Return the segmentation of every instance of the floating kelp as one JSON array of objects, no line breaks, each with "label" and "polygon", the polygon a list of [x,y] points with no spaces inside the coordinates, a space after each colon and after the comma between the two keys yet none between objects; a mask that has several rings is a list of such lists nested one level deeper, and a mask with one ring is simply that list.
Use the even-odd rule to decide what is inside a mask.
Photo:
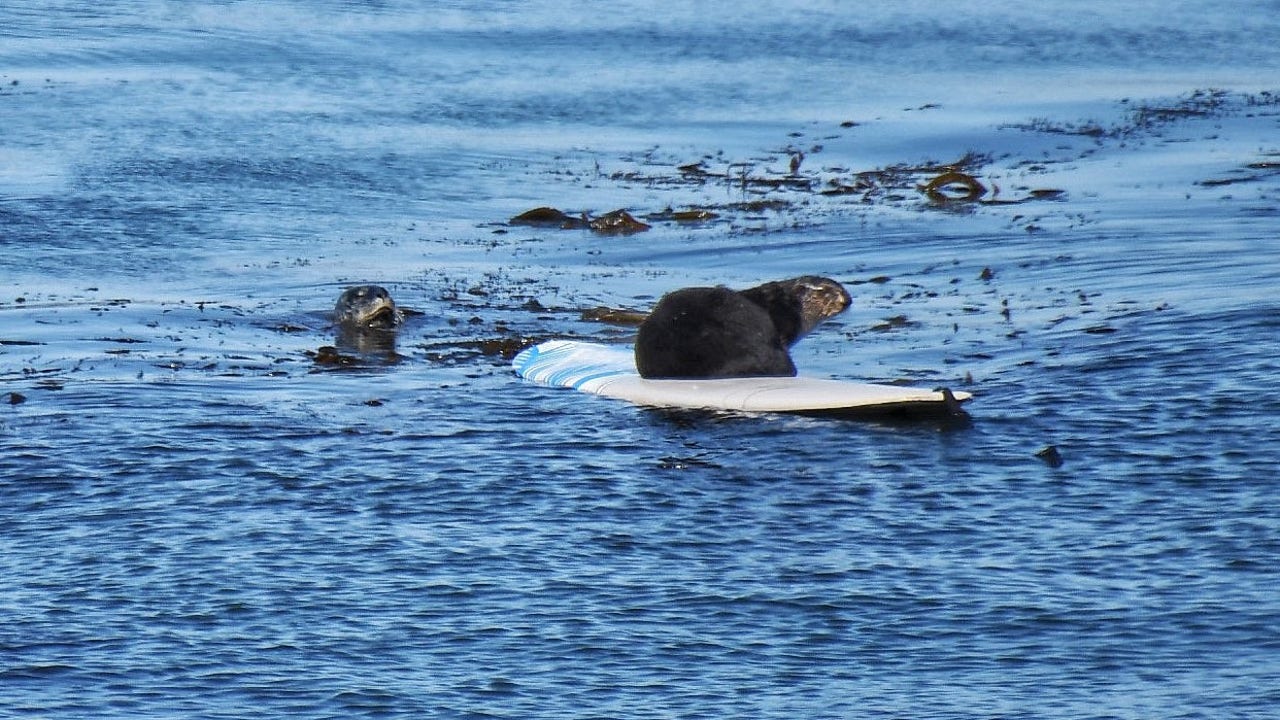
[{"label": "floating kelp", "polygon": [[1055,200],[1064,198],[1066,195],[1066,191],[1059,189],[1054,189],[1044,188],[1042,189],[1033,189],[1028,192],[1028,199],[1037,200]]},{"label": "floating kelp", "polygon": [[649,230],[652,226],[637,219],[624,209],[618,209],[596,218],[589,220],[588,225],[593,232],[604,234],[632,234]]},{"label": "floating kelp", "polygon": [[976,201],[988,192],[987,188],[970,174],[954,170],[942,173],[918,189],[925,194],[933,201],[941,203],[950,202],[965,202]]},{"label": "floating kelp", "polygon": [[796,203],[788,199],[776,198],[750,200],[676,210],[669,207],[657,212],[644,214],[642,221],[626,209],[620,209],[595,217],[583,212],[580,216],[574,216],[551,207],[539,207],[520,214],[507,221],[507,225],[562,229],[588,229],[601,235],[628,235],[649,230],[653,223],[670,222],[685,225],[695,225],[720,220],[726,214],[758,215],[767,212],[782,212],[793,208]]},{"label": "floating kelp", "polygon": [[648,230],[651,226],[637,219],[624,209],[618,209],[594,218],[584,213],[579,216],[570,215],[553,207],[538,207],[515,216],[507,222],[511,225],[541,227],[561,229],[589,229],[600,234],[630,234]]},{"label": "floating kelp", "polygon": [[697,177],[726,177],[723,175],[716,175],[708,171],[706,164],[701,161],[698,162],[677,166],[677,170],[682,174]]},{"label": "floating kelp", "polygon": [[1192,92],[1170,103],[1165,104],[1149,103],[1140,104],[1131,111],[1128,120],[1133,128],[1144,129],[1169,122],[1187,118],[1209,116],[1220,113],[1226,104],[1229,92],[1218,89],[1200,89]]},{"label": "floating kelp", "polygon": [[588,223],[584,215],[577,217],[569,215],[555,208],[549,207],[539,207],[527,211],[512,218],[507,222],[511,225],[542,227],[550,227],[562,229],[579,229],[587,227]]},{"label": "floating kelp", "polygon": [[698,223],[707,222],[720,218],[719,214],[711,210],[703,208],[693,208],[677,211],[667,207],[662,211],[645,215],[645,220],[660,222],[664,221],[682,223]]},{"label": "floating kelp", "polygon": [[760,162],[733,162],[726,165],[724,171],[714,171],[703,161],[675,166],[678,176],[660,175],[637,171],[615,172],[609,178],[614,181],[641,182],[650,186],[675,186],[693,184],[719,183],[746,192],[762,193],[777,190],[811,191],[814,179],[798,173],[804,156],[800,151],[789,154],[788,173],[772,172],[766,168],[760,169]]},{"label": "floating kelp", "polygon": [[743,202],[729,203],[723,206],[726,209],[738,212],[757,213],[769,211],[779,212],[790,208],[795,204],[790,201],[781,199],[773,199],[769,200],[756,200]]},{"label": "floating kelp", "polygon": [[[845,133],[831,129],[790,133],[786,141],[755,154],[735,157],[709,147],[691,156],[686,147],[665,155],[657,146],[619,158],[621,166],[598,157],[590,170],[566,172],[558,165],[555,173],[590,188],[606,181],[617,191],[633,190],[647,197],[664,194],[662,211],[618,211],[600,216],[540,207],[511,219],[509,225],[591,230],[606,235],[627,235],[664,223],[725,228],[733,235],[802,227],[825,215],[864,212],[860,205],[964,215],[1008,205],[1067,200],[1065,189],[1036,186],[1030,178],[1050,172],[1074,152],[1085,158],[1110,140],[1159,134],[1179,122],[1280,106],[1280,93],[1239,94],[1207,89],[1172,98],[1149,101],[1121,101],[1112,116],[1071,122],[1036,120],[1001,127],[1048,134],[1082,136],[1090,141],[1061,141],[1062,158],[1055,151],[1019,158],[1017,149],[984,148],[970,151],[951,162],[930,159],[868,168],[852,164]],[[1280,162],[1266,154],[1257,162],[1201,179],[1202,188],[1264,181],[1280,173]],[[823,162],[832,144],[845,154]],[[1029,232],[1041,230],[1042,224],[1030,220],[1022,226]],[[909,110],[940,110],[940,104],[927,103]],[[860,125],[851,121],[839,124],[843,131]],[[1087,222],[1083,215],[1073,216],[1071,222]],[[698,203],[679,211],[680,203]],[[724,202],[714,202],[717,192]]]},{"label": "floating kelp", "polygon": [[360,359],[356,356],[340,353],[336,347],[332,346],[323,346],[314,351],[306,351],[306,355],[312,359],[316,365],[327,366],[351,366],[360,364]]},{"label": "floating kelp", "polygon": [[459,347],[467,347],[475,349],[483,356],[498,357],[509,360],[526,347],[537,343],[531,339],[520,337],[495,337],[460,343]]},{"label": "floating kelp", "polygon": [[305,355],[311,359],[317,368],[341,369],[360,369],[386,367],[397,364],[405,359],[393,349],[364,351],[359,348],[342,347],[325,345],[314,351],[305,351]]},{"label": "floating kelp", "polygon": [[847,180],[838,176],[829,180],[820,194],[828,196],[860,195],[863,202],[905,199],[903,193],[913,189],[926,193],[935,192],[946,198],[943,190],[949,185],[956,184],[965,188],[965,195],[971,194],[979,187],[978,198],[987,191],[968,171],[969,168],[983,165],[990,161],[988,156],[970,153],[951,163],[931,163],[920,165],[899,164],[855,173]]},{"label": "floating kelp", "polygon": [[1205,179],[1196,183],[1205,187],[1213,187],[1255,182],[1280,175],[1280,162],[1268,160],[1245,164],[1242,169],[1234,171],[1234,175],[1230,177]]},{"label": "floating kelp", "polygon": [[581,311],[581,320],[628,326],[636,326],[642,323],[647,316],[646,312],[601,306]]},{"label": "floating kelp", "polygon": [[421,345],[427,359],[438,364],[453,365],[471,362],[480,357],[497,358],[505,363],[525,348],[536,344],[546,338],[534,338],[515,335],[429,343]]},{"label": "floating kelp", "polygon": [[921,326],[920,322],[910,320],[906,315],[898,315],[886,318],[881,322],[871,326],[870,330],[877,332],[886,332],[898,329],[913,328]]},{"label": "floating kelp", "polygon": [[844,284],[849,285],[874,284],[885,284],[891,281],[891,277],[883,275],[879,275],[866,279],[857,279],[844,281]]},{"label": "floating kelp", "polygon": [[1061,467],[1064,463],[1063,457],[1058,449],[1053,445],[1048,445],[1035,453],[1035,456],[1051,468],[1056,468]]},{"label": "floating kelp", "polygon": [[990,189],[971,174],[958,171],[946,171],[918,188],[923,193],[935,204],[966,203],[978,203],[990,205],[1001,205],[1018,204],[1038,200],[1055,200],[1065,196],[1065,191],[1058,189],[1036,189],[1028,191],[1024,196],[1012,198],[998,197],[1000,187],[993,185]]},{"label": "floating kelp", "polygon": [[[1040,133],[1098,138],[1122,138],[1152,132],[1159,128],[1181,120],[1217,116],[1227,112],[1232,103],[1232,93],[1218,89],[1198,89],[1181,97],[1162,102],[1150,101],[1135,105],[1124,99],[1119,104],[1128,108],[1122,120],[1110,123],[1089,119],[1072,122],[1055,121],[1045,118],[1034,118],[1025,122],[1005,125],[1009,128]],[[1280,104],[1280,96],[1265,91],[1258,94],[1246,94],[1235,97],[1249,107],[1265,107]]]}]

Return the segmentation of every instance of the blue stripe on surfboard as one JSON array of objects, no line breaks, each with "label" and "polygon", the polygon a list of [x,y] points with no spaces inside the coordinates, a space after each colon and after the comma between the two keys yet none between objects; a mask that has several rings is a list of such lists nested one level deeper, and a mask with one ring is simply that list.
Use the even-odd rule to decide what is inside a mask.
[{"label": "blue stripe on surfboard", "polygon": [[550,385],[580,389],[587,383],[607,378],[635,374],[633,363],[628,353],[617,348],[587,345],[570,341],[547,341],[539,345],[526,349],[513,358],[512,365],[518,375],[532,381]]},{"label": "blue stripe on surfboard", "polygon": [[584,376],[577,379],[568,387],[578,390],[582,390],[585,385],[594,381],[625,375],[633,375],[630,372],[615,370],[610,371],[595,373]]}]

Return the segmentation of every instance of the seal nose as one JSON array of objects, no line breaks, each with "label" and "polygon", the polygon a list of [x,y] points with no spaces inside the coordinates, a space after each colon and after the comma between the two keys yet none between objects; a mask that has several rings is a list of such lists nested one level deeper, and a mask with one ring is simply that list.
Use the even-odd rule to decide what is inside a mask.
[{"label": "seal nose", "polygon": [[378,308],[369,318],[367,322],[370,326],[374,327],[389,328],[395,326],[395,311],[389,306],[384,305]]}]

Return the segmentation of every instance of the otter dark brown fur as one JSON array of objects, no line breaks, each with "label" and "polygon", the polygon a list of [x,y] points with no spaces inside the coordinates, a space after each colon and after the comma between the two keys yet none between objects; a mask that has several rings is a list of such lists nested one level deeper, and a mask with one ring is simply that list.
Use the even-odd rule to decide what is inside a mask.
[{"label": "otter dark brown fur", "polygon": [[819,323],[844,311],[852,301],[848,293],[837,281],[817,276],[805,276],[770,282],[738,292],[725,287],[693,287],[675,291],[662,297],[639,329],[635,351],[637,370],[645,378],[711,378],[797,375],[788,349]]}]

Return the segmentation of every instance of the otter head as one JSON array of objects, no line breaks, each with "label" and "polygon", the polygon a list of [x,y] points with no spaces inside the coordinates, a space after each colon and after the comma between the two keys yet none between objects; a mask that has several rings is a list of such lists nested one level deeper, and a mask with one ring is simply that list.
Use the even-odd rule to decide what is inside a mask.
[{"label": "otter head", "polygon": [[785,280],[768,282],[740,293],[768,311],[784,343],[789,347],[823,321],[841,313],[851,305],[851,296],[840,283],[829,278],[817,276],[802,276]]},{"label": "otter head", "polygon": [[354,328],[393,329],[401,323],[404,314],[397,307],[386,289],[375,285],[362,285],[350,288],[344,291],[335,305],[334,316],[336,322],[341,325]]},{"label": "otter head", "polygon": [[790,285],[791,291],[798,299],[801,307],[802,325],[800,335],[805,335],[820,323],[845,311],[852,302],[851,296],[839,282],[828,278],[817,276],[803,276],[782,282]]}]

